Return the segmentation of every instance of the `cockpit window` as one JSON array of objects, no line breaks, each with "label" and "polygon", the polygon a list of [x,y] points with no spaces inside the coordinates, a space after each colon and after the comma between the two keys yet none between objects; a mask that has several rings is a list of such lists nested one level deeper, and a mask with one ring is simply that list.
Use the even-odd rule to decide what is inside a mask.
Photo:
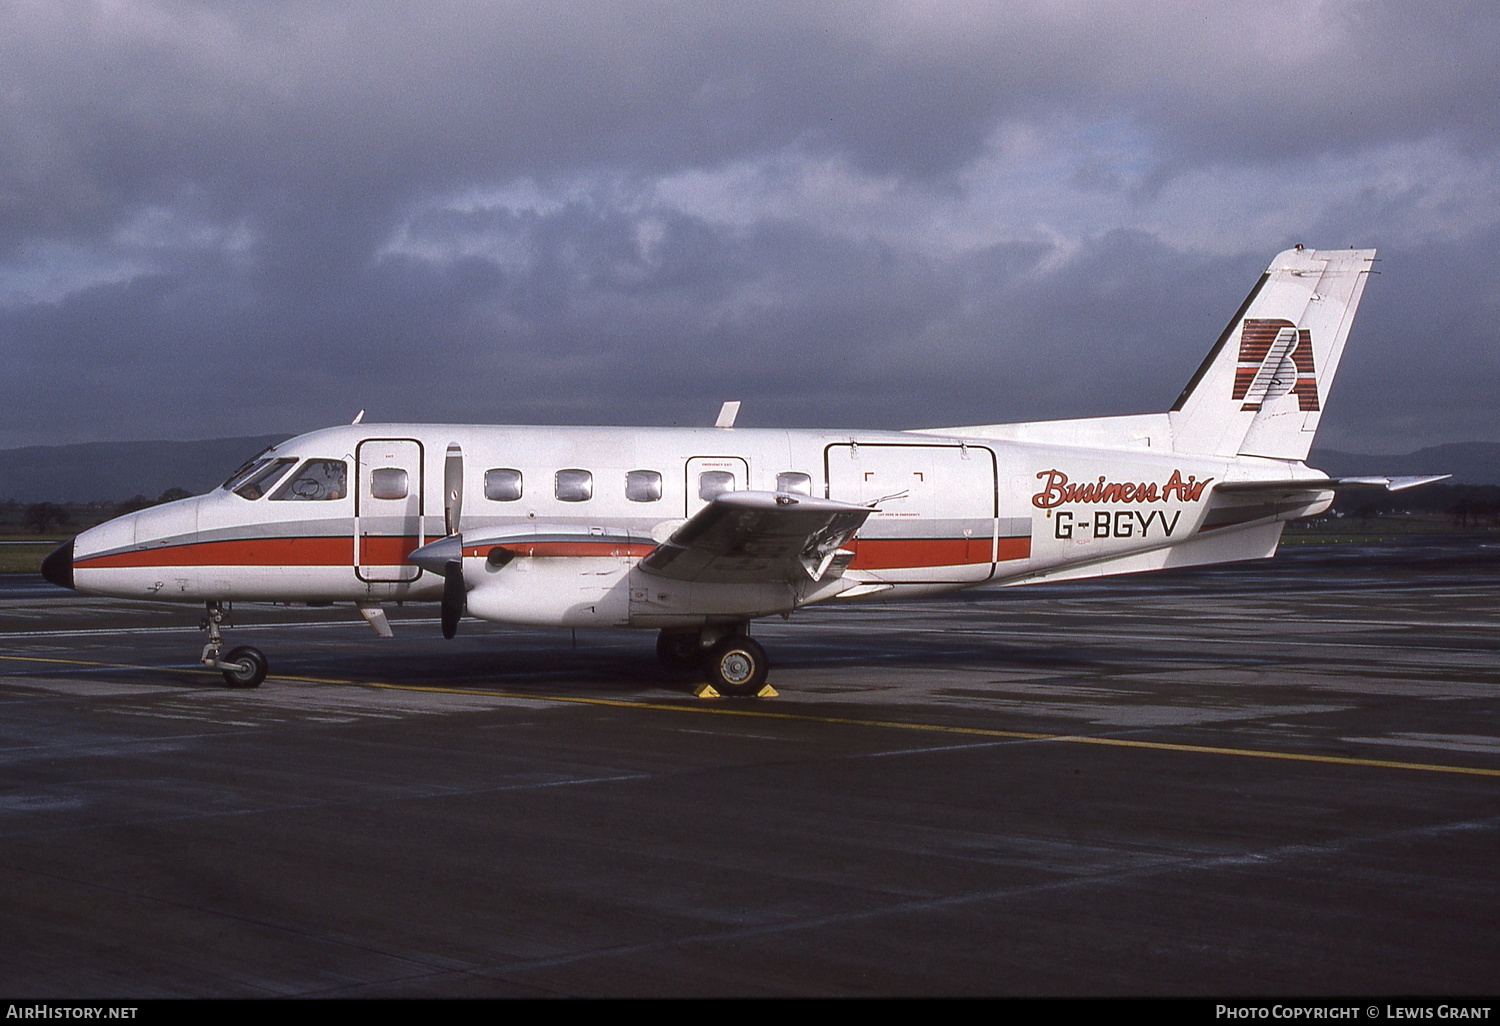
[{"label": "cockpit window", "polygon": [[271,460],[261,460],[251,466],[228,482],[225,487],[233,486],[235,493],[248,500],[255,500],[266,494],[297,461],[295,458],[282,458]]},{"label": "cockpit window", "polygon": [[235,487],[257,469],[267,463],[271,459],[265,455],[272,450],[275,446],[267,446],[258,453],[245,461],[238,467],[220,487],[224,490],[230,490]]},{"label": "cockpit window", "polygon": [[347,495],[347,469],[344,460],[314,459],[306,462],[295,476],[280,488],[271,497],[272,501],[284,500],[305,501],[327,501],[341,499]]}]

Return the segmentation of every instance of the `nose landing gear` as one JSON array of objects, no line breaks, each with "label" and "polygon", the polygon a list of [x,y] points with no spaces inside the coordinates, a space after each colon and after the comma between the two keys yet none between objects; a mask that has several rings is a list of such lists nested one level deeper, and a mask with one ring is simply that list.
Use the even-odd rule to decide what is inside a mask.
[{"label": "nose landing gear", "polygon": [[225,617],[221,602],[211,601],[206,603],[206,616],[200,623],[200,628],[208,633],[208,640],[203,649],[200,661],[203,665],[221,671],[229,687],[243,689],[254,688],[261,684],[268,672],[268,664],[264,654],[254,647],[246,646],[236,647],[226,654],[221,656],[223,641],[219,626]]}]

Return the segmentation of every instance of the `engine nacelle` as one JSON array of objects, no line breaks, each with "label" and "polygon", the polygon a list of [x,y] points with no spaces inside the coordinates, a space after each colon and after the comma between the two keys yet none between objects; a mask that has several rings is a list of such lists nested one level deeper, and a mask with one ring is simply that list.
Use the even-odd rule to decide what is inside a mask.
[{"label": "engine nacelle", "polygon": [[498,566],[487,558],[469,556],[463,560],[468,614],[481,619],[522,625],[584,627],[625,626],[629,620],[629,574],[636,560],[632,557],[520,556]]}]

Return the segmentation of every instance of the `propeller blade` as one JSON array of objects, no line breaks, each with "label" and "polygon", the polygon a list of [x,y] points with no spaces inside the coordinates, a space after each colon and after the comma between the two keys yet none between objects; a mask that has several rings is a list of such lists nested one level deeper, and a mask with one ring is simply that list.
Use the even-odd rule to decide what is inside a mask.
[{"label": "propeller blade", "polygon": [[466,609],[466,592],[461,561],[455,560],[447,563],[444,569],[444,585],[441,606],[441,623],[443,636],[448,639],[455,637],[459,621]]},{"label": "propeller blade", "polygon": [[461,529],[461,522],[463,487],[463,456],[461,448],[457,443],[450,443],[447,448],[444,471],[444,502],[445,534],[450,535],[459,533]]}]

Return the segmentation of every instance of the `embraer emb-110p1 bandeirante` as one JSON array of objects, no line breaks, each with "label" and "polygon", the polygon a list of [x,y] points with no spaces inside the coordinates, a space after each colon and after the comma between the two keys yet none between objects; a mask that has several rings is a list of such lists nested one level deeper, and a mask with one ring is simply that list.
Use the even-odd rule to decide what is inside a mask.
[{"label": "embraer emb-110p1 bandeirante", "polygon": [[747,635],[750,621],[816,603],[911,597],[982,585],[1055,581],[1272,556],[1286,520],[1321,513],[1342,486],[1408,487],[1440,478],[1333,479],[1304,465],[1375,251],[1312,251],[1299,246],[1275,257],[1168,413],[891,432],[734,429],[735,404],[726,404],[716,427],[700,429],[353,424],[301,435],[264,451],[211,493],[132,513],[83,532],[45,559],[46,579],[88,594],[206,603],[209,638],[201,659],[235,686],[254,687],[266,676],[266,658],[252,647],[221,652],[222,605],[231,601],[354,602],[378,633],[390,634],[383,603],[439,601],[444,635],[452,637],[463,614],[502,623],[572,627],[635,627],[659,630],[658,654],[669,665],[700,668],[719,694],[761,694],[767,671],[766,652]]}]

